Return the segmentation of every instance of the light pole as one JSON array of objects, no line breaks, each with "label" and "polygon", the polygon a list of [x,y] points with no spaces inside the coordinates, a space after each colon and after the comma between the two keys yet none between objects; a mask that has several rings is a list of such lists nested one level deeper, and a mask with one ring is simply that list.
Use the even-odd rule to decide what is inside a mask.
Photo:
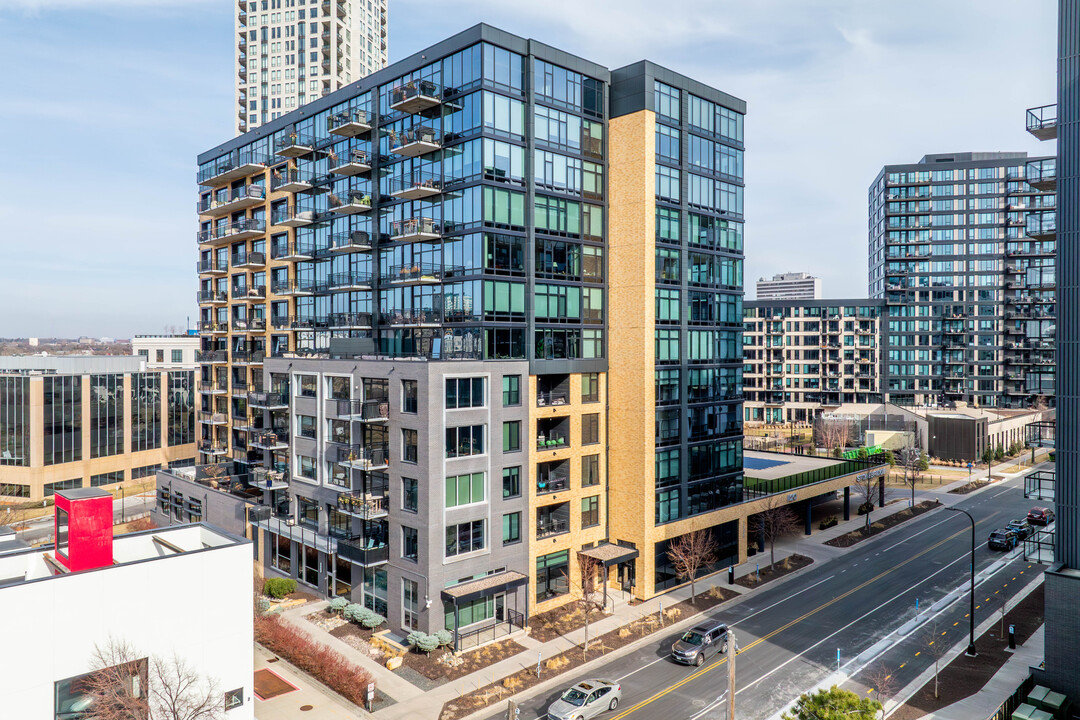
[{"label": "light pole", "polygon": [[975,555],[975,522],[972,516],[966,511],[958,508],[950,507],[946,507],[945,510],[962,513],[968,516],[971,523],[971,547],[970,570],[970,630],[969,645],[966,651],[966,655],[974,658],[977,654],[975,643],[975,569],[974,565]]}]

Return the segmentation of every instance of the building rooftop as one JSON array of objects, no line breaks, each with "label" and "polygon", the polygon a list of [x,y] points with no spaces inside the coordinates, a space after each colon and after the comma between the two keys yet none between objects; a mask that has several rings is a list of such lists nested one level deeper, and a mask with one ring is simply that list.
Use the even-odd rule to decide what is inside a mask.
[{"label": "building rooftop", "polygon": [[[218,548],[239,545],[250,541],[205,524],[193,524],[176,526],[117,536],[112,540],[113,565],[81,572],[94,572],[143,562],[163,560],[183,554],[202,552]],[[36,548],[28,548],[0,554],[0,591],[7,587],[61,577],[70,573],[55,558],[53,545]]]},{"label": "building rooftop", "polygon": [[91,373],[120,373],[145,371],[145,361],[142,357],[134,355],[109,355],[49,356],[34,355],[30,356],[0,356],[0,373],[30,373],[75,375]]},{"label": "building rooftop", "polygon": [[831,467],[842,464],[843,460],[813,456],[744,450],[744,470],[746,475],[755,479],[768,480],[776,479],[814,470]]}]

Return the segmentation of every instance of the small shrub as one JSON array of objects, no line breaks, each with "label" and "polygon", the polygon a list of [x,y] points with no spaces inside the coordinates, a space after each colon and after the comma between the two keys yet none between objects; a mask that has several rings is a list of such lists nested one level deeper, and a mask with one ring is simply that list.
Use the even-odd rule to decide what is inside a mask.
[{"label": "small shrub", "polygon": [[559,670],[569,664],[569,659],[561,655],[546,661],[545,668],[549,670]]},{"label": "small shrub", "polygon": [[365,609],[367,612],[362,615],[359,621],[361,625],[371,630],[373,630],[385,622],[385,618],[377,613],[366,608]]},{"label": "small shrub", "polygon": [[434,633],[438,640],[439,646],[448,647],[453,644],[454,639],[453,634],[449,630],[441,629]]},{"label": "small shrub", "polygon": [[722,600],[724,595],[723,589],[714,585],[709,588],[708,594],[717,599]]},{"label": "small shrub", "polygon": [[270,608],[271,604],[268,598],[259,596],[257,600],[257,610],[260,615],[266,613]]},{"label": "small shrub", "polygon": [[868,502],[859,506],[858,511],[858,515],[863,515],[868,513],[872,511],[874,507],[872,502]]},{"label": "small shrub", "polygon": [[356,603],[348,603],[341,613],[345,619],[354,622],[359,622],[359,617],[361,613],[367,610],[364,606]]},{"label": "small shrub", "polygon": [[338,614],[340,615],[348,605],[349,603],[347,599],[342,597],[338,597],[331,600],[328,605],[328,610],[332,613]]},{"label": "small shrub", "polygon": [[512,675],[505,678],[502,683],[503,688],[507,689],[512,693],[516,693],[519,688],[523,685],[523,680],[516,675]]},{"label": "small shrub", "polygon": [[631,635],[631,632],[630,628],[623,626],[618,631],[618,636],[625,639]]},{"label": "small shrub", "polygon": [[682,612],[679,608],[670,608],[663,611],[666,621],[672,622],[676,620],[681,616]]},{"label": "small shrub", "polygon": [[425,653],[430,653],[438,647],[439,641],[437,635],[416,632],[410,634],[409,642],[417,648]]},{"label": "small shrub", "polygon": [[264,594],[276,599],[281,599],[296,591],[297,584],[295,580],[287,578],[270,578],[265,581],[263,589]]},{"label": "small shrub", "polygon": [[819,523],[819,530],[825,530],[832,527],[836,526],[839,522],[838,517],[834,516],[829,517],[824,519]]},{"label": "small shrub", "polygon": [[330,688],[355,704],[363,705],[366,698],[366,685],[373,680],[368,673],[352,664],[342,655],[324,645],[317,643],[308,635],[282,622],[275,616],[259,616],[254,622],[255,641],[273,653],[284,658],[301,669],[310,673]]}]

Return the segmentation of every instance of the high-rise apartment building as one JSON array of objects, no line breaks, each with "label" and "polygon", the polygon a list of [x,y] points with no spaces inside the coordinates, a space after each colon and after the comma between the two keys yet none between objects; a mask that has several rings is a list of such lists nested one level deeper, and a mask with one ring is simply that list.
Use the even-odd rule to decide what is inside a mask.
[{"label": "high-rise apartment building", "polygon": [[606,568],[608,580],[646,598],[676,582],[666,557],[667,542],[692,529],[716,526],[725,562],[745,556],[745,519],[733,505],[741,501],[742,101],[645,61],[616,71],[481,24],[199,156],[202,441],[212,450],[201,462],[229,460],[266,494],[256,524],[266,535],[266,570],[291,575],[329,594],[347,594],[386,615],[394,629],[457,629],[459,644],[476,641],[467,631],[495,618],[510,625],[568,601],[579,578],[578,554],[592,555]]},{"label": "high-rise apartment building", "polygon": [[238,133],[248,132],[311,101],[326,95],[385,66],[387,62],[387,0],[239,0],[236,4],[235,34],[237,47],[235,78]]},{"label": "high-rise apartment building", "polygon": [[1055,247],[1052,230],[1056,198],[1039,173],[1052,158],[1028,158],[1026,153],[966,153],[927,155],[915,164],[885,166],[869,189],[869,289],[871,297],[885,299],[883,326],[887,399],[901,405],[940,403],[959,400],[980,406],[1026,407],[1044,399],[1052,403],[1054,392]]},{"label": "high-rise apartment building", "polygon": [[93,487],[113,487],[128,481],[153,477],[159,468],[191,464],[196,459],[194,370],[148,369],[144,360],[137,356],[0,357],[0,501],[42,500],[60,490]]},{"label": "high-rise apartment building", "polygon": [[811,299],[821,299],[821,280],[806,273],[782,273],[774,275],[771,279],[759,278],[756,284],[756,300]]},{"label": "high-rise apartment building", "polygon": [[783,300],[746,302],[744,308],[744,409],[746,422],[764,423],[811,422],[821,411],[849,403],[882,403],[881,352],[880,344],[882,316],[885,305],[883,300],[854,299],[848,300],[822,300]]}]

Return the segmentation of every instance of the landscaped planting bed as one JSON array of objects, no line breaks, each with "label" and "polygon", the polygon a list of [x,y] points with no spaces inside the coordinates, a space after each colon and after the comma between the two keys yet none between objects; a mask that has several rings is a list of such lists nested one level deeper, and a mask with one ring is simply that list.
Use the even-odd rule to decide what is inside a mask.
[{"label": "landscaped planting bed", "polygon": [[796,553],[773,565],[767,566],[758,573],[750,573],[735,580],[736,584],[749,588],[754,588],[766,583],[784,576],[812,564],[813,559]]},{"label": "landscaped planting bed", "polygon": [[835,547],[849,547],[857,543],[881,533],[888,529],[940,506],[940,500],[919,502],[914,508],[907,508],[873,522],[867,534],[865,526],[827,541],[823,544]]}]

